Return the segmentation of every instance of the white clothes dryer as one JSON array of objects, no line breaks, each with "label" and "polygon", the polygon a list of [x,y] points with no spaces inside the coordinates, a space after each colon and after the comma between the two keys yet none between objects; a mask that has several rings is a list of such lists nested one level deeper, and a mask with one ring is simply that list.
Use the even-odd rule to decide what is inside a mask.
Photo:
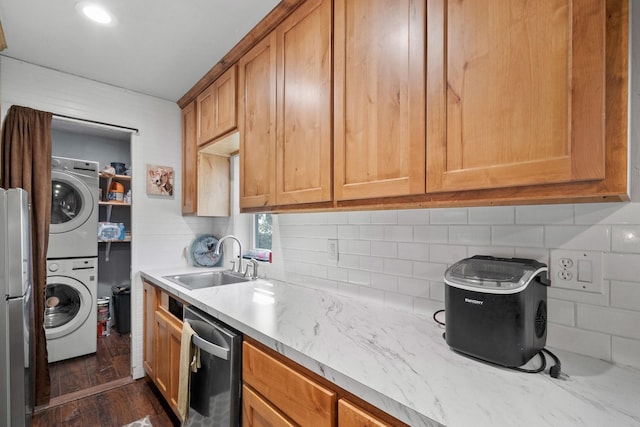
[{"label": "white clothes dryer", "polygon": [[98,227],[99,177],[98,162],[59,157],[53,156],[52,161],[52,185],[51,218],[47,259],[59,259],[77,257],[96,257],[98,252],[97,233]]},{"label": "white clothes dryer", "polygon": [[49,363],[97,352],[97,258],[76,258],[73,259],[47,260],[47,283],[45,293],[45,308],[44,323]]}]

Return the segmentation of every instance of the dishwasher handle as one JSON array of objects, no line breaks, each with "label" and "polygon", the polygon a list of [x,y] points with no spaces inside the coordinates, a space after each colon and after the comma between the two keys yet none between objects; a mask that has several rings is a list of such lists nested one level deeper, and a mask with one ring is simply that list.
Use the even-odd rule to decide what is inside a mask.
[{"label": "dishwasher handle", "polygon": [[229,360],[230,349],[212,343],[208,341],[203,339],[197,335],[192,335],[192,344],[199,348],[207,353],[224,360]]}]

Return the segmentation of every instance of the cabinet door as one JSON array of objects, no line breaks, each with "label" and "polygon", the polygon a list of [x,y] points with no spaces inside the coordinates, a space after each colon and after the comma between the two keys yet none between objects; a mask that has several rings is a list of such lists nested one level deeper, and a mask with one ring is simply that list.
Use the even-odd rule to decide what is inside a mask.
[{"label": "cabinet door", "polygon": [[337,394],[288,366],[249,343],[243,342],[243,381],[267,399],[276,408],[300,426],[330,427],[335,426]]},{"label": "cabinet door", "polygon": [[234,65],[224,73],[197,97],[197,135],[198,145],[202,145],[236,128],[237,124],[236,91],[236,67]]},{"label": "cabinet door", "polygon": [[429,49],[427,62],[428,192],[482,189],[603,179],[605,170],[604,115],[606,2],[601,0],[531,2],[523,0],[481,0],[466,2],[429,0],[427,13]]},{"label": "cabinet door", "polygon": [[182,215],[195,214],[197,209],[197,143],[196,126],[197,122],[196,113],[196,104],[194,100],[182,110],[182,150],[183,154],[182,165]]},{"label": "cabinet door", "polygon": [[246,427],[294,427],[295,425],[250,388],[243,384],[242,393],[242,425]]},{"label": "cabinet door", "polygon": [[172,409],[177,413],[178,394],[179,386],[179,378],[181,331],[181,323],[170,314],[160,308],[155,312],[156,330],[156,384],[161,392],[167,400]]},{"label": "cabinet door", "polygon": [[275,167],[276,135],[275,131],[276,121],[276,56],[275,33],[271,33],[240,59],[238,65],[240,101],[239,127],[240,131],[240,208],[268,206],[275,204]]},{"label": "cabinet door", "polygon": [[143,315],[144,321],[144,332],[143,351],[144,367],[145,371],[150,378],[155,381],[155,313],[156,307],[155,288],[144,280],[143,284],[144,298],[144,311]]},{"label": "cabinet door", "polygon": [[331,0],[313,0],[305,3],[284,21],[276,30],[277,38],[277,163],[276,167],[277,183],[277,194],[276,201],[277,205],[330,201],[332,197],[331,190],[332,169],[331,144]]},{"label": "cabinet door", "polygon": [[425,189],[425,0],[336,0],[334,14],[335,43],[334,48],[334,89],[335,199],[341,200],[422,194]]},{"label": "cabinet door", "polygon": [[343,399],[338,400],[338,427],[390,427],[393,425],[386,423],[354,404]]}]

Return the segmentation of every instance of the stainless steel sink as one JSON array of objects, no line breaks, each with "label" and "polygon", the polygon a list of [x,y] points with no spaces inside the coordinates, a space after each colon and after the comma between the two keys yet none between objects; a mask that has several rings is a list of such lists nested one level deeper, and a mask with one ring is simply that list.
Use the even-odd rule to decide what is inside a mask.
[{"label": "stainless steel sink", "polygon": [[249,281],[249,279],[237,274],[227,271],[209,271],[211,272],[193,273],[178,275],[164,276],[164,278],[190,290],[200,289],[205,288],[238,283]]}]

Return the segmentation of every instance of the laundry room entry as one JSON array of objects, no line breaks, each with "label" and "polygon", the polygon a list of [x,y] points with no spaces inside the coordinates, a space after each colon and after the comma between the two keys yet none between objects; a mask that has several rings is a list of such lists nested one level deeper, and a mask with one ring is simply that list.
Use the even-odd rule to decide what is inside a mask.
[{"label": "laundry room entry", "polygon": [[[52,360],[52,396],[56,395],[54,381],[64,382],[61,378],[77,370],[76,364],[94,368],[96,381],[108,382],[130,376],[130,307],[123,307],[124,303],[130,304],[129,291],[131,284],[131,174],[131,132],[105,126],[99,126],[74,120],[58,119],[54,116],[52,124],[52,156],[83,161],[96,164],[95,187],[92,180],[87,178],[93,197],[82,196],[67,206],[62,201],[61,208],[62,214],[74,204],[91,203],[97,214],[94,223],[87,225],[91,232],[81,238],[79,234],[69,233],[69,246],[74,246],[72,239],[84,240],[83,253],[57,254],[55,249],[47,254],[48,264],[63,265],[71,277],[75,271],[70,267],[82,259],[94,266],[95,283],[91,288],[90,273],[82,276],[88,291],[81,297],[75,297],[71,291],[60,297],[51,297],[51,304],[60,303],[60,298],[66,298],[65,303],[72,307],[77,304],[77,312],[86,313],[88,307],[81,307],[80,301],[90,300],[91,334],[86,327],[84,334],[92,335],[82,339],[94,341],[93,351],[82,350],[66,352]],[[119,188],[123,196],[116,200],[110,200],[109,188]],[[63,247],[65,237],[59,233],[56,241],[57,247]],[[113,360],[112,366],[99,366],[99,360]],[[55,340],[47,338],[47,348],[55,347]],[[92,380],[85,384],[87,388],[98,385]],[[108,236],[98,234],[101,229],[110,232]],[[61,387],[60,393],[82,391],[78,390],[65,390]],[[111,167],[112,162],[117,166],[117,171]],[[120,311],[114,312],[118,302]],[[54,316],[50,316],[51,322],[55,321]]]}]

